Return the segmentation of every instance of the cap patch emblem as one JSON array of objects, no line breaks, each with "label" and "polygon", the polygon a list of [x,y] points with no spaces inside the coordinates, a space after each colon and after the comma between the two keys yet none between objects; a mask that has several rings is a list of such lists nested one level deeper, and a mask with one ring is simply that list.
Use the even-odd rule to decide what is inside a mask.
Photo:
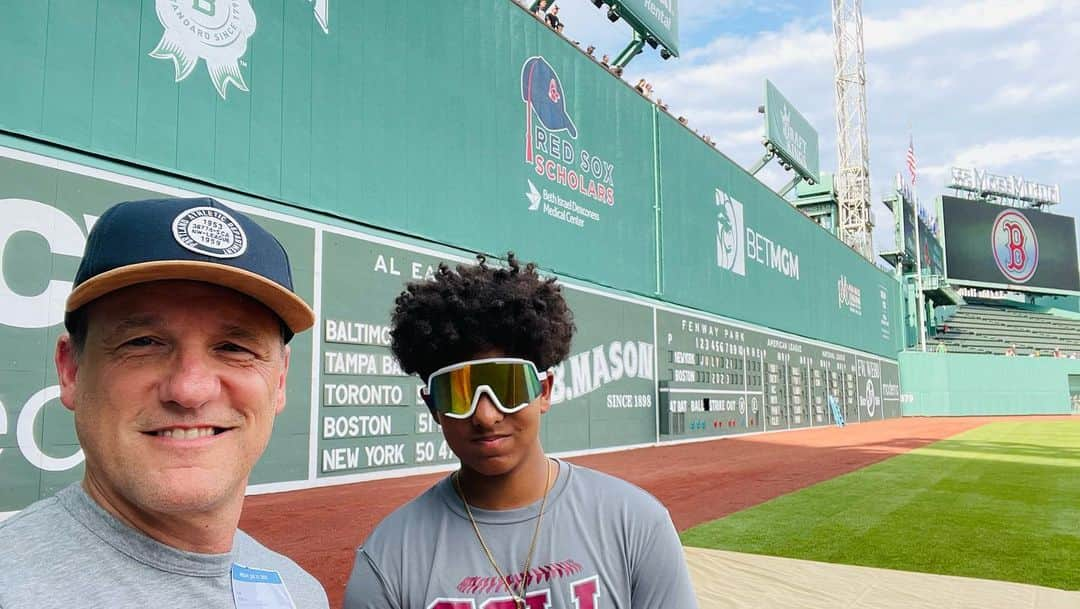
[{"label": "cap patch emblem", "polygon": [[237,221],[224,211],[211,207],[195,207],[181,213],[173,220],[172,229],[174,239],[183,247],[193,252],[218,258],[234,258],[243,254],[247,247],[246,235]]}]

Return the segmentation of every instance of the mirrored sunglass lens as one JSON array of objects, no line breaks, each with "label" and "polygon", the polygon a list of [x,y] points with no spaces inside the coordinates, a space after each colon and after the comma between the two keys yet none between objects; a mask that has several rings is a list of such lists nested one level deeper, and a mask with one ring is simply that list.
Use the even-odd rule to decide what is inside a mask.
[{"label": "mirrored sunglass lens", "polygon": [[490,362],[479,364],[475,364],[443,373],[431,379],[430,395],[438,412],[462,416],[469,412],[476,388],[486,385],[491,388],[504,410],[511,410],[524,406],[540,395],[540,382],[532,366],[520,363],[509,363]]},{"label": "mirrored sunglass lens", "polygon": [[459,415],[463,415],[469,411],[474,391],[474,387],[470,381],[471,373],[469,366],[437,375],[431,381],[430,393],[436,409],[440,412]]},{"label": "mirrored sunglass lens", "polygon": [[486,363],[473,365],[473,387],[488,385],[496,395],[504,410],[512,410],[528,404],[539,395],[539,383],[532,366],[522,363]]}]

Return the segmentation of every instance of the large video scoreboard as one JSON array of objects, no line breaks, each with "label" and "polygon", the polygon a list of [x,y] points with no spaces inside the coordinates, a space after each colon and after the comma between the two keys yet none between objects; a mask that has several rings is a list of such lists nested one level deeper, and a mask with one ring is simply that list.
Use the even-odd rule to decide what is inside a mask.
[{"label": "large video scoreboard", "polygon": [[944,221],[947,274],[953,282],[1000,289],[1042,292],[1080,292],[1080,275],[1078,271],[1075,223],[1074,218],[1024,208],[1008,207],[977,200],[943,196],[941,200]]}]

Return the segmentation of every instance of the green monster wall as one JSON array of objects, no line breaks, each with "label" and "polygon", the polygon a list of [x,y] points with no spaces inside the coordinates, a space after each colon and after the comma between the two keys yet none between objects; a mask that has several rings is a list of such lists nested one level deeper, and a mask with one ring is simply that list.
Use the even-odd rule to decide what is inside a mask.
[{"label": "green monster wall", "polygon": [[[50,354],[62,327],[63,308],[90,226],[115,201],[163,196],[215,196],[250,214],[281,238],[291,256],[298,293],[314,306],[319,319],[314,330],[294,338],[287,407],[278,420],[268,449],[252,475],[253,491],[272,491],[363,479],[391,470],[453,464],[453,456],[418,398],[419,380],[403,375],[388,350],[388,321],[393,299],[406,281],[426,278],[440,261],[469,262],[470,252],[439,247],[241,195],[52,148],[0,137],[0,207],[6,216],[0,232],[0,470],[6,491],[0,498],[0,512],[15,510],[80,478],[83,458],[73,431],[71,414],[61,406]],[[823,403],[827,394],[839,398],[848,422],[899,416],[898,368],[893,360],[566,279],[566,296],[579,328],[566,361],[555,367],[551,411],[543,418],[542,439],[549,451],[564,453],[647,444],[657,441],[831,424]]]},{"label": "green monster wall", "polygon": [[[163,195],[212,195],[239,206],[280,236],[291,254],[299,292],[319,313],[317,329],[295,339],[287,408],[252,479],[255,493],[350,481],[454,462],[434,422],[417,400],[418,381],[403,376],[389,356],[385,331],[394,296],[407,280],[425,277],[438,261],[469,262],[475,253],[515,251],[563,278],[580,329],[567,360],[556,368],[552,410],[544,419],[544,446],[555,452],[588,451],[678,439],[830,423],[820,407],[827,394],[838,398],[849,422],[898,415],[899,292],[896,283],[870,265],[509,0],[330,3],[330,14],[318,15],[306,0],[218,1],[218,21],[204,23],[180,0],[49,1],[13,4],[0,25],[0,82],[16,83],[0,101],[0,385],[0,477],[5,483],[0,512],[15,510],[80,477],[82,460],[67,411],[58,402],[51,355],[85,238],[97,215],[114,202]],[[742,228],[734,233],[719,214],[742,203]],[[738,273],[728,251],[741,251],[745,267]],[[200,40],[221,42],[212,54]]]},{"label": "green monster wall", "polygon": [[[19,84],[0,100],[1,128],[369,225],[471,250],[500,253],[511,249],[564,275],[894,357],[900,348],[898,284],[793,210],[789,204],[509,0],[452,3],[417,0],[332,4],[322,17],[304,0],[231,1],[197,2],[216,11],[210,18],[187,0],[108,0],[98,3],[50,0],[12,6],[0,26],[0,81]],[[745,230],[735,234],[719,220],[718,192],[743,206]],[[746,259],[744,275],[721,268],[716,249],[720,240],[731,240]]]}]

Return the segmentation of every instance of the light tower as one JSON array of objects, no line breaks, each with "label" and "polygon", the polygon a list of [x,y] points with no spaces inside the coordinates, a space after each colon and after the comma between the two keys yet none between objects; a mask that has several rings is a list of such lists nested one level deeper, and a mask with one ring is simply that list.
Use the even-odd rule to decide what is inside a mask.
[{"label": "light tower", "polygon": [[870,208],[869,151],[867,124],[866,78],[861,7],[862,0],[832,0],[834,41],[837,133],[838,167],[836,177],[839,208],[840,238],[867,259],[873,259],[872,229],[873,225]]}]

